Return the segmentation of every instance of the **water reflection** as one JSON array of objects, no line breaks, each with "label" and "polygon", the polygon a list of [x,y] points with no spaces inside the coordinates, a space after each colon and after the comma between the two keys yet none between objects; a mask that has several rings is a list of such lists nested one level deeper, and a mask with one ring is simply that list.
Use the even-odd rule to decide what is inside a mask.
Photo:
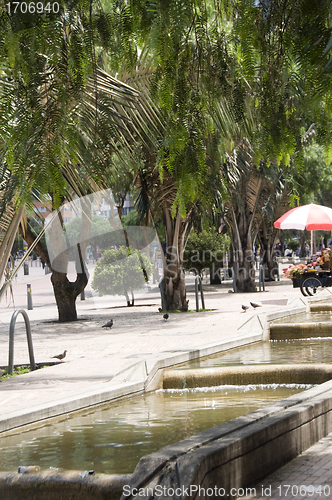
[{"label": "water reflection", "polygon": [[257,365],[264,364],[286,364],[309,363],[331,363],[332,359],[332,337],[315,337],[306,339],[295,339],[283,341],[272,341],[262,342],[252,345],[229,351],[223,354],[219,354],[203,359],[191,361],[191,362],[178,369],[199,368],[229,366],[248,365],[253,364]]},{"label": "water reflection", "polygon": [[52,467],[81,470],[92,469],[100,473],[131,473],[141,457],[170,444],[271,403],[290,396],[308,387],[303,385],[283,386],[268,386],[237,387],[231,386],[215,387],[196,390],[159,391],[145,395],[135,397],[101,409],[86,412],[74,417],[67,417],[56,423],[47,424],[38,429],[0,438],[0,471],[14,471],[20,465],[38,464],[43,470]]},{"label": "water reflection", "polygon": [[[216,387],[185,390],[159,391],[155,393],[139,396],[95,410],[91,410],[73,417],[65,417],[54,424],[47,424],[33,431],[19,432],[18,434],[0,438],[0,471],[14,471],[20,465],[40,465],[43,470],[51,467],[82,470],[92,469],[100,473],[131,473],[140,458],[163,447],[219,424],[250,412],[301,391],[307,387],[294,386],[274,386]],[[332,337],[263,342],[238,349],[204,359],[190,362],[182,368],[209,367],[233,365],[307,363],[331,363]],[[331,322],[331,314],[301,315],[301,321],[322,321]],[[299,318],[292,317],[292,321],[299,321]]]},{"label": "water reflection", "polygon": [[281,324],[309,323],[331,324],[332,320],[332,313],[329,311],[323,311],[325,312],[319,311],[321,312],[317,312],[303,313],[285,317],[274,322],[274,323]]}]

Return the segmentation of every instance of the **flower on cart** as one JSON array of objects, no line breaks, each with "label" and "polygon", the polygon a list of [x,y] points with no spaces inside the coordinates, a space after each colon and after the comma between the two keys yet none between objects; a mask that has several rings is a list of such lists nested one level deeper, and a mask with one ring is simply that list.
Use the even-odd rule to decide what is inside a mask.
[{"label": "flower on cart", "polygon": [[321,269],[316,261],[312,263],[311,262],[306,264],[302,263],[298,265],[291,265],[287,268],[283,269],[284,275],[284,277],[292,279],[296,278],[297,276],[302,274],[306,272],[309,272]]},{"label": "flower on cart", "polygon": [[284,269],[283,268],[284,276],[291,279],[293,279],[298,274],[305,272],[304,268],[308,267],[304,264],[300,264],[298,265],[290,265],[288,268]]},{"label": "flower on cart", "polygon": [[293,279],[304,273],[312,272],[316,271],[321,270],[325,262],[330,262],[332,259],[332,250],[328,248],[324,248],[320,253],[313,256],[311,261],[304,264],[303,263],[296,265],[291,265],[287,268],[283,269],[284,277],[288,278]]},{"label": "flower on cart", "polygon": [[324,257],[324,262],[327,262],[331,260],[331,256],[332,250],[329,248],[324,248],[322,251],[323,259]]}]

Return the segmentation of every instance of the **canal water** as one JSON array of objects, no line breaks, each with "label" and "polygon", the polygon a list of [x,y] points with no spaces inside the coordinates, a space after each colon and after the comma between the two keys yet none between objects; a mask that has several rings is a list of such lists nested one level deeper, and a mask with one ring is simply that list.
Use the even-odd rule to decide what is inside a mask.
[{"label": "canal water", "polygon": [[[261,342],[244,347],[228,351],[223,354],[217,354],[209,357],[191,361],[179,368],[180,369],[231,366],[245,365],[278,364],[319,363],[332,363],[332,337],[321,337],[313,336],[307,338],[284,340],[280,340]],[[331,324],[332,320],[332,316],[330,312],[321,312],[317,313],[309,313],[292,316],[275,322],[279,324],[286,323],[303,324],[301,323]]]},{"label": "canal water", "polygon": [[332,363],[332,337],[322,337],[320,338],[297,339],[284,341],[274,341],[262,342],[252,345],[229,351],[223,354],[219,354],[198,360],[194,360],[178,368],[181,369],[247,365],[276,364],[321,363]]},{"label": "canal water", "polygon": [[167,445],[191,436],[199,432],[300,392],[310,387],[303,385],[291,386],[246,386],[242,387],[228,386],[188,390],[176,390],[162,391],[138,396],[98,409],[90,410],[75,416],[70,416],[51,424],[44,424],[40,428],[0,438],[0,471],[14,471],[21,465],[39,465],[42,469],[57,468],[64,470],[94,470],[99,473],[131,473],[142,456],[149,454]]},{"label": "canal water", "polygon": [[[228,386],[191,389],[160,391],[138,396],[101,407],[61,418],[55,422],[43,424],[37,429],[0,437],[0,471],[12,471],[21,465],[38,465],[43,469],[56,468],[60,470],[94,470],[99,473],[131,473],[141,457],[204,430],[300,392],[310,387],[304,385],[272,386]],[[272,341],[259,343],[188,363],[178,369],[260,364],[331,363],[332,355],[332,337],[325,337],[283,341]],[[331,313],[290,318],[292,322],[305,321],[331,321]]]}]

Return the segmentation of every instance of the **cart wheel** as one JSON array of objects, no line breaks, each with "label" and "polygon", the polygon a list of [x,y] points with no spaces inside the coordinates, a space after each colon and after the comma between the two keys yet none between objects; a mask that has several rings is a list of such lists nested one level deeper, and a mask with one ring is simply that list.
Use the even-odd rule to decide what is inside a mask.
[{"label": "cart wheel", "polygon": [[308,277],[302,282],[300,287],[301,291],[304,296],[308,296],[306,295],[312,296],[316,293],[318,288],[322,286],[322,284],[320,280],[316,277]]}]

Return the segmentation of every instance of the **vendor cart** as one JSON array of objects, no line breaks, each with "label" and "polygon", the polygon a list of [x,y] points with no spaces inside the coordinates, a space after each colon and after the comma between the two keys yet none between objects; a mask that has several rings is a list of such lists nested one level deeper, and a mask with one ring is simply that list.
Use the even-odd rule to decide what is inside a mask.
[{"label": "vendor cart", "polygon": [[295,275],[292,279],[294,288],[300,288],[301,292],[304,296],[313,296],[320,288],[332,286],[332,270],[312,270],[304,273]]}]

